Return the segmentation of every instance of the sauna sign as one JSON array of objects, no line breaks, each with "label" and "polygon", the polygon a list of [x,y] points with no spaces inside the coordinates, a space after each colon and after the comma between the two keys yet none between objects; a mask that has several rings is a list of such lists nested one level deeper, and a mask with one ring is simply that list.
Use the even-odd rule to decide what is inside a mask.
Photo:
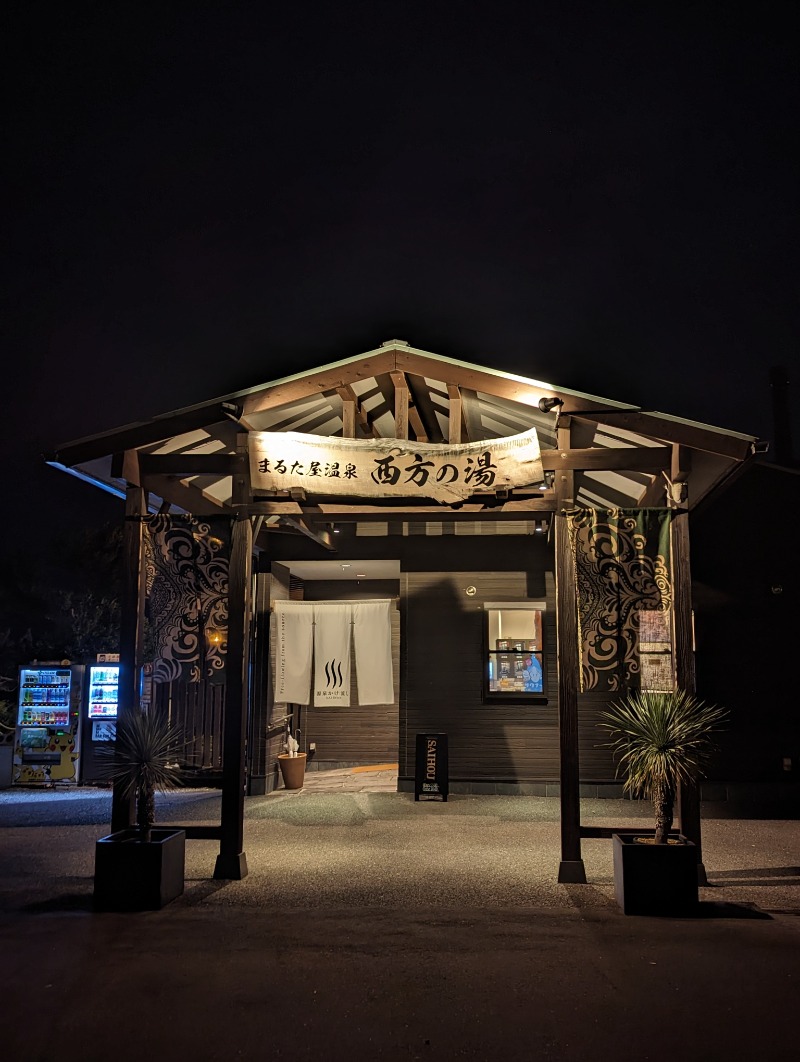
[{"label": "sauna sign", "polygon": [[417,733],[416,738],[415,779],[415,801],[422,799],[440,799],[446,802],[449,790],[448,735],[444,733],[433,733],[425,734]]},{"label": "sauna sign", "polygon": [[301,488],[307,493],[383,498],[400,497],[423,497],[445,502],[461,501],[473,494],[538,484],[542,478],[541,454],[536,430],[514,436],[458,445],[420,443],[393,439],[374,439],[360,440],[318,436],[292,432],[251,432],[248,439],[253,490],[271,492]]}]

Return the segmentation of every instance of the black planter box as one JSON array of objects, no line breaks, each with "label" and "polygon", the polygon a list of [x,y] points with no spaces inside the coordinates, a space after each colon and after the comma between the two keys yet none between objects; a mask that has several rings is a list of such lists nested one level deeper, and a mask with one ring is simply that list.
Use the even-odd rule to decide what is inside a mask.
[{"label": "black planter box", "polygon": [[636,837],[614,834],[612,838],[616,901],[626,915],[687,916],[698,912],[698,879],[696,846],[687,840],[663,845],[637,843]]},{"label": "black planter box", "polygon": [[128,829],[113,833],[96,841],[95,856],[94,905],[97,910],[119,911],[157,910],[184,892],[185,831],[166,828],[152,828],[149,841],[141,840],[138,830]]}]

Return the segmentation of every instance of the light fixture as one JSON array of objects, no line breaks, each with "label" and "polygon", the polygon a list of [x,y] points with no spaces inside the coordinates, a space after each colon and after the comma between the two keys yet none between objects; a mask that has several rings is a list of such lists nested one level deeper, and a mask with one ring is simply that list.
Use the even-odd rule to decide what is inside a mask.
[{"label": "light fixture", "polygon": [[360,578],[366,578],[366,573],[356,573],[356,578],[362,579]]},{"label": "light fixture", "polygon": [[542,413],[550,413],[554,408],[563,406],[563,400],[556,397],[542,397],[538,403],[538,407]]},{"label": "light fixture", "polygon": [[221,402],[220,409],[223,415],[236,423],[240,423],[243,412],[243,407],[238,404],[230,402]]}]

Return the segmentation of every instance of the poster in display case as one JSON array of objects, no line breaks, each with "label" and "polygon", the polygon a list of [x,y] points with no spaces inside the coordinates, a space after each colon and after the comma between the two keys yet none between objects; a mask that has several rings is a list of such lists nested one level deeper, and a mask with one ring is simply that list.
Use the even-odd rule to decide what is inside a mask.
[{"label": "poster in display case", "polygon": [[488,630],[487,695],[490,699],[515,698],[525,699],[544,692],[544,678],[542,628],[543,602],[525,602],[485,604]]}]

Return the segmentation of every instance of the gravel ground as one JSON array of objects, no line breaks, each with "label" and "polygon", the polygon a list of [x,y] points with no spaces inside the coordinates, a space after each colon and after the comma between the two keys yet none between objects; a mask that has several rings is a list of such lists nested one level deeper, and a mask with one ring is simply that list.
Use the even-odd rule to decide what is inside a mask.
[{"label": "gravel ground", "polygon": [[[465,908],[506,907],[614,907],[611,841],[585,838],[583,848],[588,885],[567,886],[556,883],[559,854],[559,806],[557,798],[452,795],[448,802],[415,802],[411,794],[279,792],[263,797],[248,798],[245,805],[245,844],[249,873],[243,881],[222,884],[212,880],[217,842],[187,841],[186,892],[179,904],[204,907],[227,906],[309,909],[369,906],[407,909],[431,905]],[[8,911],[32,902],[86,906],[91,896],[94,840],[108,831],[111,795],[107,790],[81,789],[69,792],[11,790],[0,793],[0,829],[5,856],[0,872],[0,905]],[[800,915],[800,821],[716,819],[706,817],[703,822],[704,858],[710,886],[700,892],[707,909],[735,905],[783,915]],[[209,823],[219,822],[219,791],[186,790],[158,796],[158,821]],[[625,800],[583,800],[581,821],[595,825],[650,824],[649,805]]]}]

